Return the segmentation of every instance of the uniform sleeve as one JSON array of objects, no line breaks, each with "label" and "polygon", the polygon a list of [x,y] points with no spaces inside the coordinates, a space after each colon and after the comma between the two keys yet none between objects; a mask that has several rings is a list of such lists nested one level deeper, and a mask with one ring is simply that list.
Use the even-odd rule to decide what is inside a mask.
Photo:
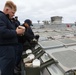
[{"label": "uniform sleeve", "polygon": [[[17,35],[16,31],[7,27],[6,22],[3,18],[0,17],[0,36],[3,38],[7,39],[8,37],[8,39],[17,37]],[[10,22],[10,24],[11,24],[11,23]]]},{"label": "uniform sleeve", "polygon": [[29,39],[33,39],[34,37],[34,35],[32,35],[27,32],[25,32],[25,39],[27,37]]}]

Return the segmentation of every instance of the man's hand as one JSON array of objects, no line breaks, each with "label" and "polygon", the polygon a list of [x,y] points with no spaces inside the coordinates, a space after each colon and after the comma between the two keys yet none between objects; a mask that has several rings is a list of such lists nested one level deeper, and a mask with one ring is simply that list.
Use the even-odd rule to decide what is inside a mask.
[{"label": "man's hand", "polygon": [[17,34],[19,35],[23,35],[25,31],[25,27],[21,26],[18,26],[16,29]]}]

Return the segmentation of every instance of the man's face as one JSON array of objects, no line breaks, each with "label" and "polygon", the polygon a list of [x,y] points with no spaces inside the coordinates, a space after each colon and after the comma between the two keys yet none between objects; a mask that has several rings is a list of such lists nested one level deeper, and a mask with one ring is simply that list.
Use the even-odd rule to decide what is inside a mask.
[{"label": "man's face", "polygon": [[15,13],[14,9],[9,8],[7,11],[7,14],[9,14],[9,17],[10,19],[13,18],[13,17]]},{"label": "man's face", "polygon": [[26,23],[24,23],[25,27],[29,28],[29,25]]}]

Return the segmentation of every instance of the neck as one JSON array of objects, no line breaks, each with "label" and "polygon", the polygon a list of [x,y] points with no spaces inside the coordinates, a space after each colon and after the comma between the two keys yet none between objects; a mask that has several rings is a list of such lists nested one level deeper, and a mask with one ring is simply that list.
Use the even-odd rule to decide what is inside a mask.
[{"label": "neck", "polygon": [[5,9],[4,7],[3,13],[8,14]]}]

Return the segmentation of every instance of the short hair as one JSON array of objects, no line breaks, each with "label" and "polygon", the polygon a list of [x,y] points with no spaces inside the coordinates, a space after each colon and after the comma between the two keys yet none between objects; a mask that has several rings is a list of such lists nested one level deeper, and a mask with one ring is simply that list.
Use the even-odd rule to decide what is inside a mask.
[{"label": "short hair", "polygon": [[9,0],[9,2],[8,0],[5,4],[5,7],[9,7],[10,8],[15,10],[13,11],[17,11],[17,7],[16,6],[13,2]]}]

